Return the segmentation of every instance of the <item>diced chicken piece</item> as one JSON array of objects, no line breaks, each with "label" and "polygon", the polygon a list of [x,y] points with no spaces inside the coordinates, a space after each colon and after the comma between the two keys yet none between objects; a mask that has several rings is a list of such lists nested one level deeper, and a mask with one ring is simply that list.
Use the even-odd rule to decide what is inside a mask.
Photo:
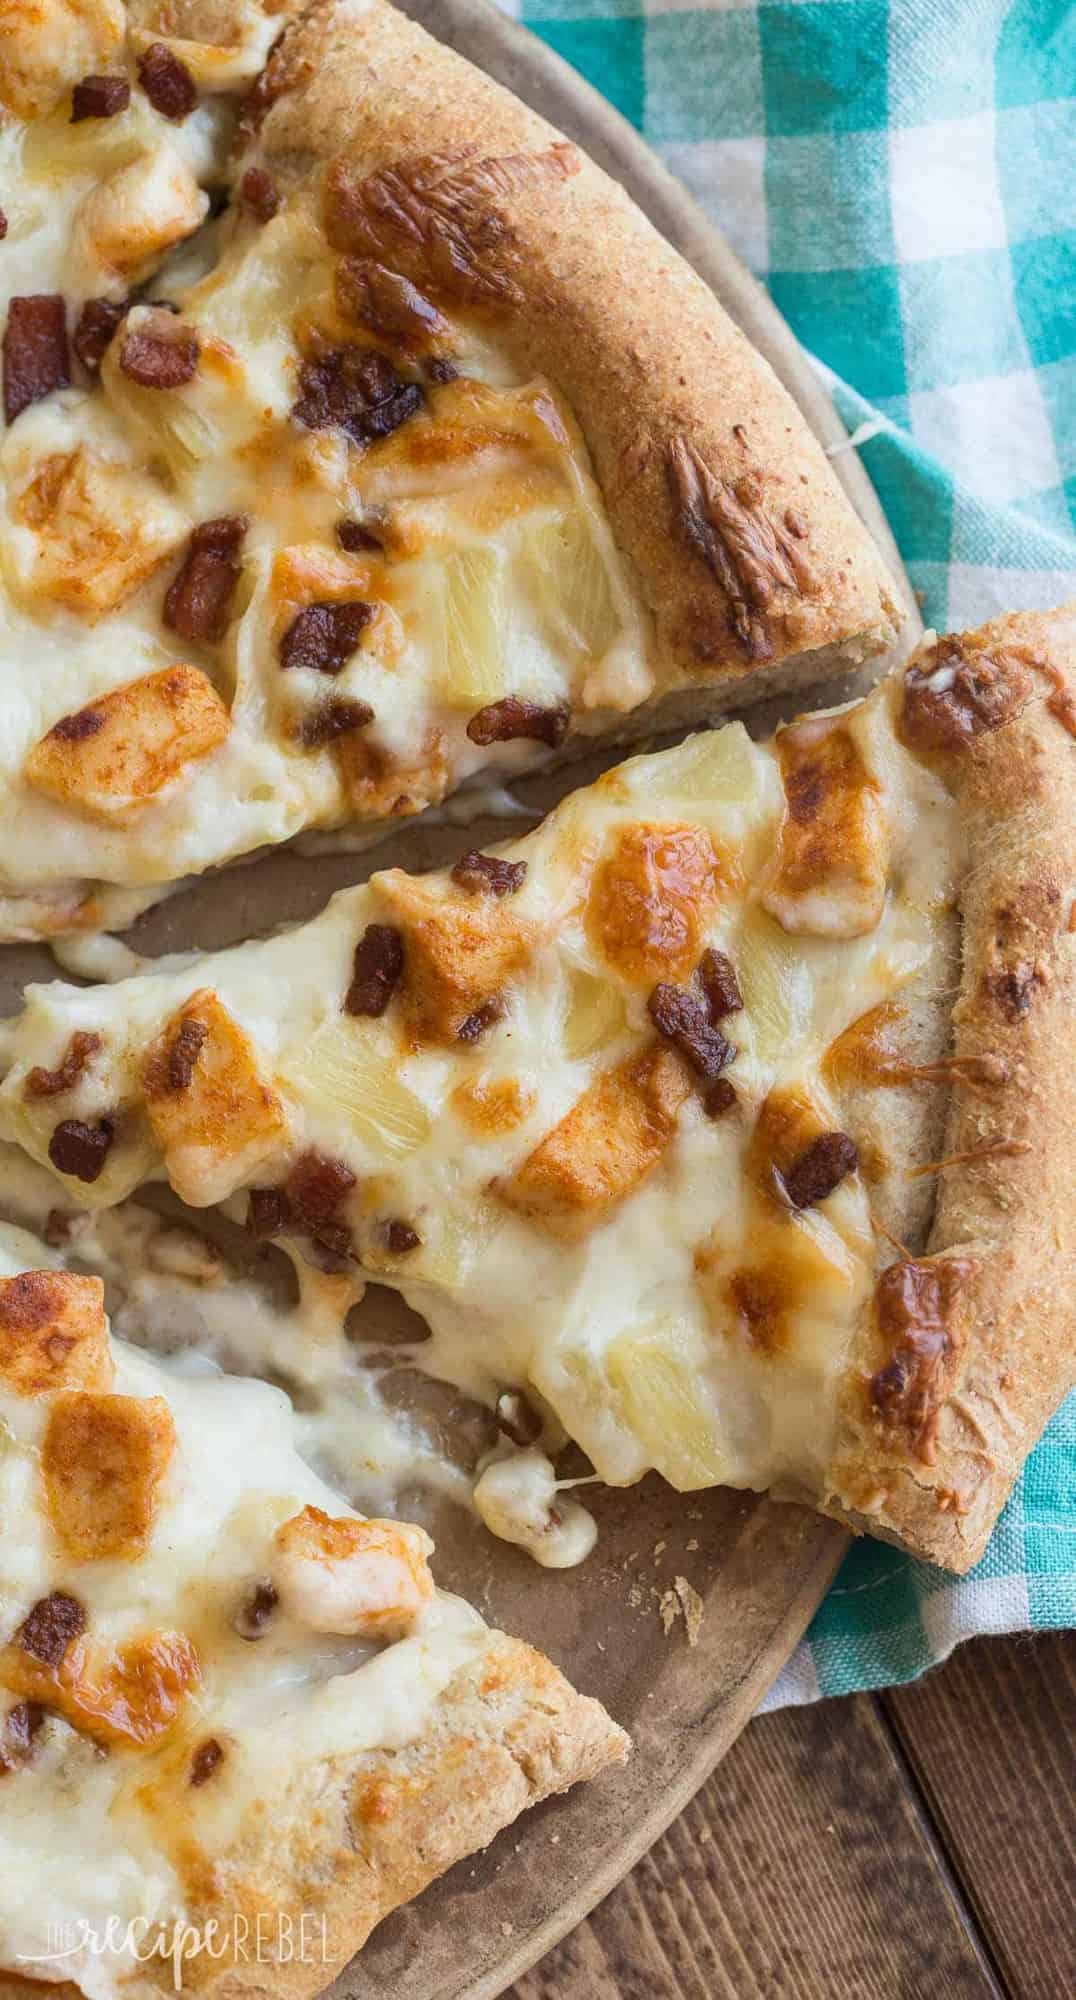
[{"label": "diced chicken piece", "polygon": [[208,212],[209,202],[180,153],[167,142],[127,162],[94,187],[84,201],[74,222],[71,254],[82,263],[85,282],[79,289],[101,288],[111,276],[136,284],[168,249],[198,229]]},{"label": "diced chicken piece", "polygon": [[689,824],[635,822],[621,829],[596,869],[587,904],[587,933],[596,951],[626,979],[634,983],[667,980],[690,972],[700,953],[702,931],[721,884],[721,867],[711,839],[704,830]]},{"label": "diced chicken piece", "polygon": [[159,1630],[111,1649],[96,1647],[87,1636],[77,1637],[58,1660],[46,1660],[20,1646],[18,1636],[5,1648],[0,1665],[0,1677],[7,1690],[40,1703],[98,1743],[116,1747],[153,1747],[168,1736],[188,1695],[200,1684],[201,1674],[197,1652],[185,1633]]},{"label": "diced chicken piece", "polygon": [[178,547],[189,532],[189,519],[169,500],[160,483],[136,467],[109,460],[81,447],[68,454],[54,454],[45,459],[19,496],[15,511],[19,522],[33,531],[34,540],[27,558],[13,550],[11,559],[17,588],[30,600],[63,607],[92,621],[118,608]]},{"label": "diced chicken piece", "polygon": [[125,34],[125,10],[120,0],[5,0],[0,47],[0,103],[17,116],[27,118],[42,116],[55,109],[74,84],[86,75],[113,69]]},{"label": "diced chicken piece", "polygon": [[865,766],[851,732],[838,720],[808,720],[780,732],[776,739],[787,805],[773,870],[761,898],[764,906],[789,934],[851,939],[874,930],[884,912],[890,847],[889,825],[880,791]]},{"label": "diced chicken piece", "polygon": [[38,1270],[0,1280],[0,1385],[21,1395],[36,1396],[55,1390],[107,1390],[114,1373],[103,1301],[103,1286],[100,1278],[50,1270]]},{"label": "diced chicken piece", "polygon": [[421,1527],[389,1521],[333,1517],[310,1505],[277,1529],[271,1576],[285,1611],[314,1630],[389,1641],[406,1636],[435,1590],[427,1559],[434,1545]]},{"label": "diced chicken piece", "polygon": [[678,1114],[692,1087],[687,1067],[674,1051],[655,1044],[601,1073],[558,1125],[538,1145],[510,1180],[497,1188],[503,1199],[546,1229],[568,1240],[580,1239],[608,1217],[611,1211],[638,1187],[660,1161],[676,1132]]},{"label": "diced chicken piece", "polygon": [[401,993],[421,1035],[437,1040],[451,1040],[482,1006],[498,997],[509,979],[522,968],[535,942],[535,926],[518,917],[498,899],[439,893],[437,886],[393,869],[379,874],[373,883],[379,899],[404,937],[404,971]]},{"label": "diced chicken piece", "polygon": [[41,1450],[49,1519],[67,1553],[77,1560],[135,1559],[147,1548],[158,1510],[159,1490],[175,1450],[175,1430],[168,1404],[160,1397],[147,1398],[79,1391],[59,1394],[52,1407]]},{"label": "diced chicken piece", "polygon": [[280,1098],[261,1075],[255,1050],[243,1030],[210,989],[197,991],[172,1018],[146,1054],[142,1075],[148,1117],[172,1184],[179,1196],[196,1207],[219,1203],[248,1180],[253,1171],[285,1142],[288,1124]]},{"label": "diced chicken piece", "polygon": [[192,763],[208,754],[226,737],[230,726],[229,712],[203,671],[179,664],[128,683],[55,724],[29,754],[23,771],[32,786],[77,811],[107,822],[124,824],[150,803]]}]

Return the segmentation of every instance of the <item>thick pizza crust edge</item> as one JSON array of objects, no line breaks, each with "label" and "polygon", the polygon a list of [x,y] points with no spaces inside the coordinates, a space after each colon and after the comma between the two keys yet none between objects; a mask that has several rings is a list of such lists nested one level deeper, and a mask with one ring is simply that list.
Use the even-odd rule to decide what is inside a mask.
[{"label": "thick pizza crust edge", "polygon": [[[795,405],[704,284],[612,180],[505,90],[381,0],[320,0],[284,36],[268,67],[237,174],[256,158],[286,187],[296,185],[321,163],[343,156],[360,175],[437,160],[475,176],[476,191],[452,218],[466,246],[468,226],[482,233],[474,248],[475,266],[505,278],[504,300],[478,316],[520,365],[549,376],[566,395],[587,441],[618,544],[628,557],[655,624],[658,692],[701,683],[690,720],[718,712],[743,696],[814,684],[877,653],[893,640],[902,615],[896,589]],[[510,177],[507,191],[482,174],[483,165],[558,150],[574,170]],[[684,491],[699,475],[719,496],[702,529],[709,560],[687,520]],[[746,621],[763,643],[736,637],[733,602],[715,571],[722,566]]]},{"label": "thick pizza crust edge", "polygon": [[971,634],[972,643],[1020,676],[1031,661],[1031,696],[1010,721],[944,761],[958,801],[969,861],[959,896],[963,941],[959,995],[952,1016],[952,1055],[999,1064],[1003,1080],[989,1090],[951,1089],[944,1149],[946,1158],[1011,1141],[1018,1150],[965,1160],[941,1173],[927,1253],[969,1260],[956,1305],[954,1370],[938,1412],[933,1460],[901,1451],[886,1427],[870,1419],[865,1392],[870,1360],[851,1389],[860,1413],[853,1445],[840,1459],[838,1492],[855,1473],[887,1492],[881,1511],[860,1512],[835,1500],[827,1511],[960,1574],[978,1562],[1025,1457],[1045,1423],[1076,1378],[1076,967],[1076,742],[1048,707],[1053,669],[1076,698],[1076,607],[1075,602],[1051,613],[1014,614]]}]

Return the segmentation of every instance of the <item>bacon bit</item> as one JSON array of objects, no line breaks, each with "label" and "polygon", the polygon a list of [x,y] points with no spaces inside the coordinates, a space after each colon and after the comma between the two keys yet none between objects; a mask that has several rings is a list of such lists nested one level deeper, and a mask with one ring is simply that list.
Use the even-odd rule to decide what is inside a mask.
[{"label": "bacon bit", "polygon": [[738,1104],[737,1094],[731,1082],[725,1077],[718,1077],[703,1093],[702,1101],[704,1110],[709,1117],[716,1120],[724,1116]]},{"label": "bacon bit", "polygon": [[114,1138],[114,1126],[109,1119],[101,1119],[94,1127],[78,1119],[60,1121],[53,1131],[48,1148],[48,1157],[58,1171],[88,1183],[95,1182],[100,1175]]},{"label": "bacon bit", "polygon": [[699,1076],[708,1081],[716,1079],[734,1058],[737,1051],[712,1024],[703,999],[684,988],[663,981],[655,986],[647,1002],[648,1013],[660,1035],[680,1052]]},{"label": "bacon bit", "polygon": [[504,1390],[498,1396],[495,1407],[495,1413],[500,1430],[517,1446],[525,1448],[533,1444],[541,1434],[543,1426],[541,1418],[523,1392],[516,1390]]},{"label": "bacon bit", "polygon": [[464,1019],[456,1031],[456,1039],[466,1044],[474,1044],[492,1026],[502,1018],[505,1012],[505,1003],[496,997],[492,997]]},{"label": "bacon bit", "polygon": [[299,376],[299,396],[292,409],[293,418],[306,429],[342,428],[356,444],[365,447],[393,433],[421,407],[424,398],[420,384],[403,380],[383,354],[353,344],[328,351],[303,363]]},{"label": "bacon bit", "polygon": [[305,749],[321,747],[344,735],[367,726],[374,720],[374,709],[367,703],[357,699],[334,697],[303,717],[298,728],[298,740]]},{"label": "bacon bit", "polygon": [[401,1220],[394,1219],[385,1223],[383,1233],[386,1246],[390,1253],[397,1256],[404,1255],[421,1246],[422,1239],[411,1225]]},{"label": "bacon bit", "polygon": [[358,647],[361,635],[373,615],[373,605],[361,601],[338,603],[318,601],[306,606],[298,612],[279,642],[278,653],[282,669],[306,668],[331,675],[338,674]]},{"label": "bacon bit", "polygon": [[77,358],[90,373],[96,374],[115,332],[129,309],[129,300],[113,301],[102,297],[88,300],[83,306],[76,324],[72,342]]},{"label": "bacon bit", "polygon": [[467,738],[483,748],[495,743],[520,739],[541,741],[553,748],[559,747],[567,734],[570,718],[570,707],[566,702],[548,708],[526,698],[509,696],[485,706],[474,715],[467,724]]},{"label": "bacon bit", "polygon": [[499,898],[514,893],[521,888],[527,873],[527,862],[511,862],[503,858],[487,855],[477,850],[470,850],[458,859],[451,872],[451,878],[457,885],[475,893],[488,893]]},{"label": "bacon bit", "polygon": [[835,1131],[820,1134],[796,1159],[784,1174],[775,1168],[773,1177],[792,1209],[803,1210],[812,1207],[828,1198],[846,1176],[856,1171],[859,1157],[855,1142],[846,1133]]},{"label": "bacon bit", "polygon": [[3,395],[5,420],[10,425],[23,410],[57,389],[70,386],[70,375],[65,302],[60,294],[17,295],[11,299],[3,341]]},{"label": "bacon bit", "polygon": [[245,207],[259,223],[266,224],[278,211],[281,204],[281,197],[272,176],[263,168],[252,166],[245,171],[240,184],[240,197]]},{"label": "bacon bit", "polygon": [[55,1591],[34,1603],[15,1635],[16,1643],[33,1658],[48,1667],[59,1667],[70,1645],[85,1631],[87,1622],[85,1607],[78,1599],[66,1592]]},{"label": "bacon bit", "polygon": [[373,552],[381,553],[383,545],[381,541],[371,529],[362,523],[349,517],[345,517],[338,522],[335,529],[335,538],[339,548],[348,553]]},{"label": "bacon bit", "polygon": [[291,1218],[290,1207],[282,1190],[273,1188],[250,1190],[246,1222],[247,1229],[258,1239],[265,1239],[281,1235]]},{"label": "bacon bit", "polygon": [[356,1017],[379,1017],[384,1014],[403,973],[404,963],[404,942],[400,931],[389,925],[372,924],[367,926],[355,949],[352,978],[343,1002],[343,1011]]},{"label": "bacon bit", "polygon": [[139,386],[154,390],[175,390],[193,379],[197,371],[200,355],[200,344],[195,334],[188,329],[178,328],[166,330],[159,321],[155,327],[140,327],[127,333],[120,352],[119,365],[122,372]]},{"label": "bacon bit", "polygon": [[130,99],[130,84],[126,75],[109,75],[99,74],[87,76],[73,86],[70,123],[90,119],[106,119],[114,116],[126,109]]},{"label": "bacon bit", "polygon": [[907,746],[918,753],[951,752],[966,749],[978,736],[995,731],[1010,721],[1029,697],[1032,685],[1021,660],[1013,653],[968,655],[959,636],[941,638],[922,664],[912,663],[905,672],[899,731]]},{"label": "bacon bit", "polygon": [[26,1765],[32,1757],[35,1740],[45,1720],[45,1710],[39,1703],[22,1700],[9,1710],[0,1733],[0,1777]]},{"label": "bacon bit", "polygon": [[8,232],[8,220],[5,212],[0,208],[0,240],[5,239]]},{"label": "bacon bit", "polygon": [[696,975],[706,1000],[711,1024],[715,1026],[728,1015],[742,1010],[744,1004],[737,976],[731,961],[727,955],[714,949],[707,949],[699,963]]},{"label": "bacon bit", "polygon": [[164,43],[154,42],[138,58],[137,65],[139,78],[142,88],[153,107],[163,116],[176,123],[182,122],[193,110],[197,102],[197,90],[192,74],[186,66]]},{"label": "bacon bit", "polygon": [[188,1016],[182,1020],[168,1050],[166,1071],[168,1087],[177,1092],[189,1089],[200,1053],[208,1037],[208,1026],[204,1021]]},{"label": "bacon bit", "polygon": [[1009,1140],[1002,1139],[963,1151],[956,1152],[937,1161],[929,1162],[906,1171],[905,1179],[916,1179],[941,1173],[954,1166],[974,1163],[994,1158],[1011,1158],[1024,1156],[1033,1150],[1030,1141]]},{"label": "bacon bit", "polygon": [[269,1621],[279,1602],[278,1592],[271,1580],[265,1579],[257,1582],[249,1596],[240,1607],[234,1621],[236,1632],[248,1642],[255,1642],[263,1637]]},{"label": "bacon bit", "polygon": [[72,1035],[59,1066],[53,1070],[35,1065],[27,1074],[24,1093],[30,1097],[57,1095],[73,1088],[81,1078],[92,1058],[102,1046],[102,1037],[94,1032],[77,1031]]},{"label": "bacon bit", "polygon": [[249,525],[248,517],[235,515],[215,518],[194,527],[181,568],[165,593],[162,616],[165,626],[194,643],[218,642],[227,631],[234,594],[242,569],[237,557]]},{"label": "bacon bit", "polygon": [[338,1207],[357,1182],[355,1174],[342,1160],[331,1158],[315,1148],[310,1148],[295,1162],[285,1184],[284,1196],[292,1222],[316,1244],[336,1256],[347,1257],[351,1250],[350,1228],[337,1214]]},{"label": "bacon bit", "polygon": [[225,1752],[218,1739],[213,1736],[204,1740],[192,1754],[190,1769],[190,1785],[195,1788],[202,1786],[215,1772],[224,1760]]}]

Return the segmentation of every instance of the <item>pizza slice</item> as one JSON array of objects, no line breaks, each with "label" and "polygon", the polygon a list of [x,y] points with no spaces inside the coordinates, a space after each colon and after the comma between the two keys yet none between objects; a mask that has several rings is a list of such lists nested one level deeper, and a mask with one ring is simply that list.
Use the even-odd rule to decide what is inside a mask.
[{"label": "pizza slice", "polygon": [[1072,1376],[1075,1075],[1068,1048],[1076,971],[1075,609],[926,641],[909,666],[856,705],[810,716],[755,744],[739,724],[613,768],[523,839],[426,877],[381,871],[300,929],[103,988],[38,985],[5,1035],[0,1130],[59,1176],[74,1207],[115,1203],[146,1178],[163,1178],[193,1207],[215,1204],[311,1263],[395,1285],[432,1331],[414,1360],[502,1412],[506,1447],[484,1471],[475,1498],[492,1526],[557,1562],[547,1448],[570,1436],[605,1481],[626,1485],[654,1466],[679,1489],[729,1483],[805,1500],[959,1571],[976,1560],[1026,1450]]},{"label": "pizza slice", "polygon": [[[546,1658],[487,1626],[464,1602],[435,1589],[423,1528],[358,1516],[298,1455],[288,1397],[267,1384],[161,1360],[110,1336],[99,1277],[59,1269],[57,1256],[27,1232],[5,1226],[0,1244],[0,1988],[61,1979],[94,2000],[172,1991],[175,1945],[184,1988],[264,1991],[266,1979],[285,1977],[294,1994],[315,1993],[360,1946],[379,1919],[538,1800],[623,1758],[628,1742],[596,1702],[577,1695]],[[302,1955],[294,1946],[300,1912],[309,1927]],[[270,1968],[274,1939],[286,1963]]]},{"label": "pizza slice", "polygon": [[[540,119],[384,3],[331,0],[288,27],[245,103],[228,207],[205,229],[204,161],[219,131],[208,73],[233,79],[281,22],[255,8],[238,16],[243,62],[206,43],[196,108],[179,121],[134,89],[123,113],[69,124],[67,73],[56,110],[12,135],[13,206],[0,266],[8,294],[0,484],[5,720],[0,778],[0,928],[23,937],[124,922],[180,879],[314,827],[387,826],[490,769],[513,773],[592,741],[700,719],[744,698],[845,673],[892,643],[901,611],[876,552],[790,399],[698,279],[606,177]],[[191,34],[209,34],[215,12],[192,3]],[[168,44],[176,61],[194,46],[186,33]]]}]

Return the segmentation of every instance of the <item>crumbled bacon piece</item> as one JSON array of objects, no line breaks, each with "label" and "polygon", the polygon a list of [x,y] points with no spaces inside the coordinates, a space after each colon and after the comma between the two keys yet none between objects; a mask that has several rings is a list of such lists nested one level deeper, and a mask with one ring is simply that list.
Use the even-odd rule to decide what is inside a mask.
[{"label": "crumbled bacon piece", "polygon": [[258,1581],[237,1612],[234,1623],[238,1635],[251,1642],[263,1637],[269,1621],[279,1602],[278,1593],[273,1583],[267,1579]]},{"label": "crumbled bacon piece", "polygon": [[35,1739],[44,1723],[45,1709],[34,1701],[20,1701],[9,1710],[0,1729],[0,1776],[25,1765],[31,1759]]},{"label": "crumbled bacon piece", "polygon": [[258,222],[267,223],[277,212],[282,201],[273,177],[263,168],[251,165],[243,174],[240,184],[240,197],[244,205]]},{"label": "crumbled bacon piece", "polygon": [[682,1054],[698,1075],[708,1081],[717,1078],[734,1058],[736,1050],[711,1022],[707,1008],[698,995],[684,988],[663,981],[653,989],[648,1000],[648,1012],[658,1032]]},{"label": "crumbled bacon piece", "polygon": [[456,1039],[467,1044],[472,1044],[478,1041],[488,1028],[494,1025],[503,1017],[505,1010],[504,1002],[494,996],[464,1019],[456,1031]]},{"label": "crumbled bacon piece", "polygon": [[0,241],[6,237],[8,230],[8,222],[6,213],[0,208]]},{"label": "crumbled bacon piece", "polygon": [[154,42],[138,58],[138,75],[142,88],[153,107],[163,116],[174,122],[182,122],[193,110],[197,102],[197,89],[191,73],[183,62],[163,42]]},{"label": "crumbled bacon piece", "polygon": [[366,446],[393,433],[423,405],[422,387],[399,376],[387,357],[373,350],[350,345],[330,350],[303,363],[299,377],[299,394],[291,415],[306,429],[341,428],[359,445]]},{"label": "crumbled bacon piece", "polygon": [[114,301],[102,297],[88,300],[83,306],[74,330],[72,342],[76,356],[90,373],[98,373],[104,355],[117,328],[129,309],[128,300]]},{"label": "crumbled bacon piece", "polygon": [[566,702],[549,708],[522,697],[510,696],[486,705],[471,718],[467,726],[467,735],[471,741],[482,747],[505,741],[524,739],[541,741],[556,749],[563,741],[569,726],[570,710]]},{"label": "crumbled bacon piece", "polygon": [[278,651],[282,669],[307,668],[331,675],[337,675],[357,648],[362,632],[373,614],[373,606],[361,601],[338,603],[317,601],[306,606],[297,613],[280,640]]},{"label": "crumbled bacon piece", "polygon": [[86,1629],[86,1611],[81,1601],[66,1592],[54,1591],[33,1605],[15,1634],[17,1644],[35,1659],[49,1667],[59,1666],[68,1648]]},{"label": "crumbled bacon piece", "polygon": [[193,1017],[186,1017],[181,1022],[168,1050],[167,1059],[167,1079],[169,1088],[175,1091],[183,1091],[189,1088],[200,1053],[208,1037],[208,1025],[203,1021]]},{"label": "crumbled bacon piece", "polygon": [[385,1224],[383,1233],[386,1247],[392,1255],[404,1255],[421,1246],[421,1238],[411,1225],[399,1219],[392,1219]]},{"label": "crumbled bacon piece", "polygon": [[140,387],[156,390],[174,390],[189,382],[196,374],[200,357],[200,346],[196,335],[187,328],[167,328],[159,322],[154,326],[142,326],[126,333],[120,353],[119,362],[121,371]]},{"label": "crumbled bacon piece", "polygon": [[5,420],[9,425],[27,407],[59,388],[70,386],[70,371],[64,298],[57,294],[20,295],[11,298],[3,341],[3,395]]},{"label": "crumbled bacon piece", "polygon": [[130,98],[130,84],[126,75],[91,74],[85,77],[73,86],[71,118],[72,123],[88,119],[105,119],[115,116],[127,108]]},{"label": "crumbled bacon piece", "polygon": [[282,1234],[291,1218],[289,1205],[283,1190],[276,1188],[254,1189],[250,1190],[246,1220],[247,1229],[258,1239],[266,1239]]},{"label": "crumbled bacon piece", "polygon": [[391,925],[373,924],[367,926],[355,949],[351,982],[344,999],[343,1008],[346,1013],[356,1016],[380,1017],[385,1012],[402,975],[404,964],[404,945],[401,933]]},{"label": "crumbled bacon piece", "polygon": [[165,625],[193,643],[219,642],[227,630],[233,597],[242,569],[237,557],[249,524],[248,517],[235,515],[215,518],[194,527],[181,568],[165,593],[162,616]]},{"label": "crumbled bacon piece", "polygon": [[58,1067],[54,1071],[38,1065],[33,1066],[26,1076],[25,1091],[27,1096],[53,1096],[71,1089],[80,1079],[93,1056],[102,1047],[102,1038],[96,1032],[74,1031]]},{"label": "crumbled bacon piece", "polygon": [[368,726],[374,719],[374,711],[368,703],[357,699],[334,697],[319,705],[300,721],[297,738],[305,749],[321,747],[343,735]]},{"label": "crumbled bacon piece", "polygon": [[377,535],[366,525],[350,517],[344,517],[337,524],[335,530],[335,538],[339,547],[347,553],[374,552],[381,552],[382,544]]},{"label": "crumbled bacon piece", "polygon": [[533,1445],[542,1432],[542,1420],[523,1392],[516,1390],[504,1390],[497,1398],[495,1412],[499,1428],[513,1443],[524,1448]]},{"label": "crumbled bacon piece", "polygon": [[220,1766],[224,1759],[224,1749],[217,1738],[209,1737],[198,1746],[192,1755],[190,1767],[190,1785],[196,1788],[204,1784]]},{"label": "crumbled bacon piece", "polygon": [[728,1015],[743,1010],[743,1000],[735,969],[727,955],[715,949],[706,949],[697,969],[697,977],[708,1007],[710,1021],[715,1026]]},{"label": "crumbled bacon piece", "polygon": [[500,898],[521,889],[527,871],[527,862],[512,862],[499,857],[487,855],[478,850],[470,850],[460,857],[452,869],[452,880],[459,886],[477,893],[488,893]]},{"label": "crumbled bacon piece", "polygon": [[790,1206],[798,1211],[809,1208],[827,1199],[846,1176],[856,1170],[858,1163],[858,1150],[850,1135],[837,1131],[821,1134],[808,1145],[786,1172],[777,1174],[777,1179]]},{"label": "crumbled bacon piece", "polygon": [[61,1121],[53,1130],[48,1149],[49,1160],[61,1172],[90,1184],[98,1179],[113,1141],[114,1129],[110,1120],[102,1119],[94,1127],[78,1119]]},{"label": "crumbled bacon piece", "polygon": [[309,1148],[295,1163],[285,1184],[285,1196],[293,1223],[319,1246],[336,1256],[346,1257],[352,1248],[349,1226],[337,1214],[340,1204],[355,1185],[356,1175],[342,1160],[332,1158],[315,1148]]},{"label": "crumbled bacon piece", "polygon": [[708,1116],[715,1120],[722,1117],[734,1107],[738,1101],[735,1089],[727,1078],[720,1076],[703,1093],[703,1107]]}]

